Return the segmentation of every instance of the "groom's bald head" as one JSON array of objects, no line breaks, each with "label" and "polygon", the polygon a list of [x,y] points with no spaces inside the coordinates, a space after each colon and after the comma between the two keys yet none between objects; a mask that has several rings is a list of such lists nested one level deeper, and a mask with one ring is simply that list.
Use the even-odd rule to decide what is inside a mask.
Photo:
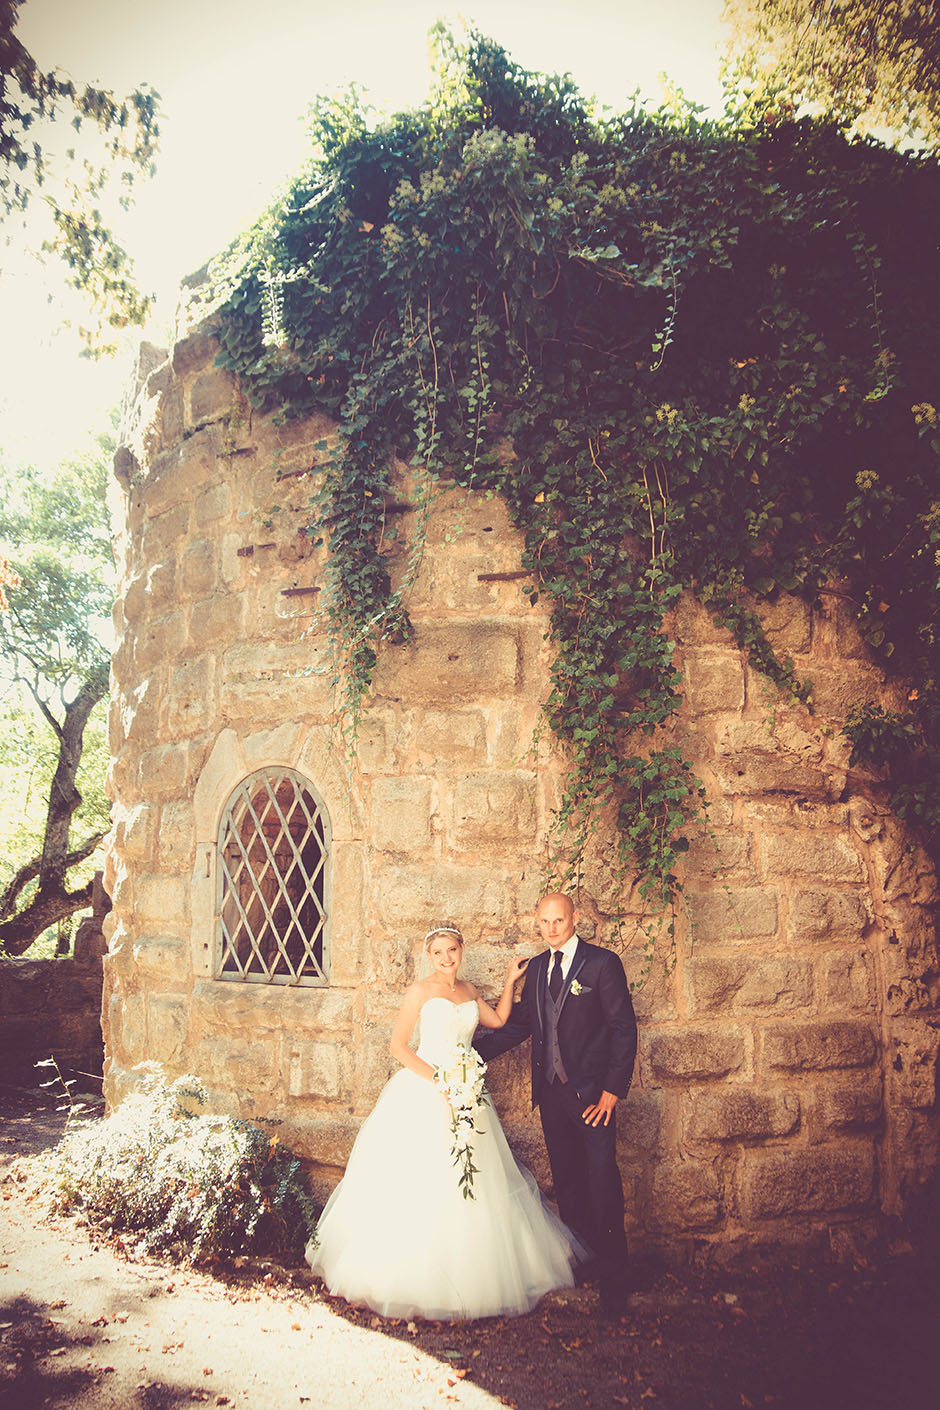
[{"label": "groom's bald head", "polygon": [[554,949],[559,948],[574,934],[578,916],[571,898],[560,892],[552,892],[545,895],[539,903],[536,913],[536,924],[541,938]]}]

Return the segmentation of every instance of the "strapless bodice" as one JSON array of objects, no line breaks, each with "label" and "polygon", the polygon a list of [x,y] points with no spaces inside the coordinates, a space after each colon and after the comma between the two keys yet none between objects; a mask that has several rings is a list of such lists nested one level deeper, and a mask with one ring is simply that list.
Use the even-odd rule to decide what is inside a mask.
[{"label": "strapless bodice", "polygon": [[458,1043],[469,1045],[478,1022],[478,1012],[476,999],[457,1004],[438,995],[425,1001],[420,1011],[418,1056],[435,1067],[446,1065],[453,1059]]}]

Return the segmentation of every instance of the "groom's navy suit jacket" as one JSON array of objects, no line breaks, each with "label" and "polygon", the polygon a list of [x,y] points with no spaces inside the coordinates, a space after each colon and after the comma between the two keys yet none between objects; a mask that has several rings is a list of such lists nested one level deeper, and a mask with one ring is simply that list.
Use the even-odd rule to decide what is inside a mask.
[{"label": "groom's navy suit jacket", "polygon": [[[568,1079],[588,1106],[596,1101],[604,1090],[623,1098],[629,1090],[637,1049],[637,1027],[629,988],[620,959],[613,952],[579,939],[562,992],[558,1028],[559,1048]],[[474,1044],[485,1060],[499,1056],[531,1035],[532,1095],[533,1107],[538,1105],[545,1072],[545,1008],[551,950],[536,955],[528,964],[521,997],[503,1028],[479,1031]]]}]

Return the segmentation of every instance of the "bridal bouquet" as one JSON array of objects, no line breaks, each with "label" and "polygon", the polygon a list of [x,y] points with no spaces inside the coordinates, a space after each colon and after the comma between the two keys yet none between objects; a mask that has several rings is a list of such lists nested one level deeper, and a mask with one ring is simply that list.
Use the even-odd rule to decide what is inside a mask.
[{"label": "bridal bouquet", "polygon": [[477,1170],[473,1162],[473,1135],[480,1129],[475,1126],[476,1113],[486,1093],[484,1078],[486,1065],[475,1050],[461,1043],[457,1047],[453,1065],[435,1069],[435,1082],[450,1105],[451,1113],[452,1147],[453,1162],[461,1171],[459,1185],[464,1198],[473,1198],[473,1177]]}]

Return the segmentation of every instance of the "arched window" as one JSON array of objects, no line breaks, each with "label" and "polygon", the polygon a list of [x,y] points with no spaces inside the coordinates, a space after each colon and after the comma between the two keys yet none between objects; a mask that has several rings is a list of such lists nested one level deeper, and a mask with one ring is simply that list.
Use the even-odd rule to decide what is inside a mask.
[{"label": "arched window", "polygon": [[223,980],[300,985],[326,984],[329,970],[330,832],[329,815],[308,781],[290,768],[266,769],[253,773],[234,790],[224,810],[219,829],[217,919],[215,978]]}]

